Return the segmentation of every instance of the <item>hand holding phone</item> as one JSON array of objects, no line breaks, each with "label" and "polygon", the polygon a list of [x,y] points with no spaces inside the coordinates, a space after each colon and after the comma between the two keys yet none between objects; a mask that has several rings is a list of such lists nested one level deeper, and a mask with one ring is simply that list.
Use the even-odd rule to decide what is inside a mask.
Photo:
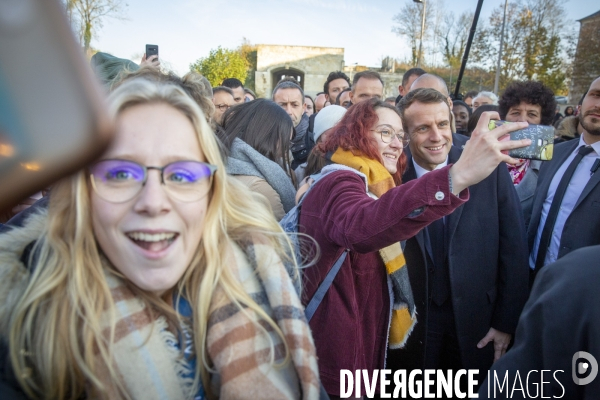
[{"label": "hand holding phone", "polygon": [[141,67],[145,66],[149,66],[158,69],[160,66],[160,62],[158,58],[158,46],[154,45],[146,44],[146,52],[142,58],[140,65]]},{"label": "hand holding phone", "polygon": [[150,57],[155,55],[158,60],[158,45],[146,44],[146,48],[145,52],[146,60],[150,59]]},{"label": "hand holding phone", "polygon": [[[64,4],[56,0],[40,1],[0,2],[0,110],[0,201],[0,213],[9,210],[23,199],[47,187],[60,178],[78,170],[101,154],[109,143],[113,133],[113,124],[105,105],[105,95],[82,52],[64,12]],[[10,7],[17,8],[19,12],[15,13],[8,12]],[[32,56],[44,63],[32,62]]]},{"label": "hand holding phone", "polygon": [[[531,139],[531,145],[521,148],[509,150],[506,154],[514,158],[539,160],[546,161],[551,160],[553,155],[554,132],[554,128],[550,126],[530,124],[527,128],[514,131],[509,134],[504,136],[499,139],[501,141],[510,140]],[[489,124],[489,129],[492,130],[504,124],[510,124],[511,122],[505,121],[491,120]]]}]

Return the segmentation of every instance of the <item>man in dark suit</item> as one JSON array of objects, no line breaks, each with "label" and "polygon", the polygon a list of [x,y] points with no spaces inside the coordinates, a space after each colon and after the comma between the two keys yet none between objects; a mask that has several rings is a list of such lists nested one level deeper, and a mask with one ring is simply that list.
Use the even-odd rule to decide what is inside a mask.
[{"label": "man in dark suit", "polygon": [[[514,347],[499,362],[494,364],[488,382],[482,383],[479,393],[479,399],[505,398],[519,399],[528,398],[598,399],[600,391],[600,378],[593,378],[598,371],[598,364],[594,367],[590,360],[589,355],[598,362],[600,358],[600,299],[598,293],[598,282],[600,282],[600,246],[593,246],[574,251],[553,264],[546,266],[537,277],[529,299],[520,318]],[[497,375],[501,382],[506,375],[509,381],[504,390],[500,390],[494,379]],[[588,384],[574,383],[573,375],[580,379],[592,378]],[[525,392],[519,391],[518,372]],[[592,367],[586,370],[585,366],[586,361]],[[590,354],[586,355],[576,354],[583,351]],[[515,381],[517,390],[512,390]],[[546,371],[543,377],[540,371]]]},{"label": "man in dark suit", "polygon": [[534,197],[531,218],[528,231],[528,240],[530,251],[529,265],[535,275],[545,265],[553,262],[574,250],[582,247],[600,244],[600,174],[597,170],[600,164],[600,78],[596,78],[592,83],[583,101],[579,118],[584,131],[579,139],[555,145],[553,159],[542,166],[540,170],[536,192]]},{"label": "man in dark suit", "polygon": [[[404,349],[390,352],[388,360],[393,369],[480,369],[477,379],[481,382],[492,363],[503,355],[510,342],[528,292],[527,250],[524,225],[518,199],[505,165],[500,165],[489,177],[471,187],[469,201],[445,218],[433,223],[406,242],[405,255],[417,310],[418,322]],[[450,125],[450,109],[444,95],[433,89],[419,89],[411,92],[401,100],[398,106],[403,116],[404,131],[410,136],[410,155],[403,181],[415,179],[430,171],[458,161],[462,150],[452,144]],[[494,114],[488,113],[481,116],[489,121]]]}]

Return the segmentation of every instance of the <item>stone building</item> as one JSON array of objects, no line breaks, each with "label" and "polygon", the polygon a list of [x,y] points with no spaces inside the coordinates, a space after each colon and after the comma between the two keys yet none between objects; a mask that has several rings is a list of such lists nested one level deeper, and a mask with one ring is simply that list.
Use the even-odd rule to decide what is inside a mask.
[{"label": "stone building", "polygon": [[[371,67],[370,70],[379,72],[380,76],[384,83],[384,88],[383,99],[391,96],[395,97],[399,95],[398,88],[402,82],[403,73],[381,72],[379,68]],[[357,70],[355,71],[350,67],[344,71],[349,77],[351,81],[356,73],[361,70]]]},{"label": "stone building", "polygon": [[600,75],[600,10],[590,15],[579,20],[580,24],[579,36],[573,67],[572,79],[569,97],[571,104],[577,104],[582,96],[587,90],[592,81]]},{"label": "stone building", "polygon": [[352,77],[358,72],[369,69],[380,72],[384,84],[384,97],[398,96],[398,88],[402,79],[402,74],[387,72],[381,72],[381,67],[351,66],[345,66],[344,59],[344,48],[303,46],[269,45],[256,45],[257,56],[257,63],[255,75],[255,92],[259,97],[270,98],[273,89],[283,77],[294,77],[299,83],[307,95],[314,97],[317,93],[323,91],[323,86],[329,73],[335,71],[344,71],[352,81]]},{"label": "stone building", "polygon": [[257,45],[257,66],[255,74],[255,87],[258,97],[270,98],[273,89],[282,77],[291,76],[295,78],[306,93],[311,96],[323,91],[323,85],[330,72],[344,69],[344,48],[301,46],[273,45]]}]

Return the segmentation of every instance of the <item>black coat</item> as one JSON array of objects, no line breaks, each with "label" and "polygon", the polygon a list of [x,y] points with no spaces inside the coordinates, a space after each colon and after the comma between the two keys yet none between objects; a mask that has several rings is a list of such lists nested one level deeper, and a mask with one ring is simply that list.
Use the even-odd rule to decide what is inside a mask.
[{"label": "black coat", "polygon": [[[520,313],[526,301],[528,293],[528,257],[523,220],[518,198],[505,165],[500,165],[490,176],[479,183],[470,187],[470,199],[446,218],[447,258],[453,308],[462,361],[465,368],[487,370],[493,362],[493,344],[489,343],[483,350],[475,347],[491,327],[506,333],[514,333]],[[395,368],[423,368],[428,301],[428,278],[426,258],[428,253],[423,230],[406,242],[405,255],[417,310],[418,322],[404,349],[390,352],[390,367]],[[408,168],[403,177],[404,182],[417,178],[413,163],[409,156]],[[456,163],[462,151],[453,145],[449,154],[449,163]]]},{"label": "black coat", "polygon": [[460,149],[463,149],[470,137],[467,136],[459,133],[453,133],[452,136],[453,140],[452,144]]},{"label": "black coat", "polygon": [[16,400],[27,399],[27,397],[21,389],[10,364],[8,352],[8,347],[4,341],[5,340],[0,340],[0,399],[9,399]]},{"label": "black coat", "polygon": [[[543,268],[537,277],[530,296],[521,316],[517,329],[514,347],[494,365],[490,373],[493,380],[494,373],[503,378],[508,372],[508,386],[512,389],[518,369],[524,389],[527,384],[526,379],[529,371],[538,370],[529,378],[529,392],[532,398],[538,390],[537,398],[541,398],[540,389],[531,385],[535,384],[540,385],[541,370],[551,370],[544,377],[544,396],[567,399],[600,399],[600,377],[596,377],[592,382],[586,385],[575,385],[572,376],[573,357],[576,352],[584,351],[591,354],[600,363],[600,295],[598,289],[600,278],[600,245],[578,250]],[[496,398],[523,398],[523,392],[515,391],[511,396],[506,390],[501,394],[496,387]],[[480,386],[479,398],[483,399],[494,398],[493,392],[488,396],[487,381]]]},{"label": "black coat", "polygon": [[[600,172],[596,172],[591,177],[566,221],[562,233],[558,255],[558,259],[579,248],[600,244],[600,184]],[[532,251],[536,234],[539,226],[543,207],[552,179],[560,167],[579,144],[579,140],[574,140],[554,146],[553,160],[544,163],[540,169],[536,192],[534,197],[531,218],[528,230],[528,240],[530,252]]]},{"label": "black coat", "polygon": [[[0,399],[10,399],[19,400],[28,398],[22,390],[13,372],[10,362],[8,351],[8,345],[4,339],[0,337]],[[30,207],[24,210],[15,216],[5,225],[0,226],[0,234],[15,227],[22,227],[29,216],[39,211],[48,207],[48,197],[44,196]],[[24,265],[28,265],[28,261],[34,244],[33,242],[26,247],[21,258]]]}]

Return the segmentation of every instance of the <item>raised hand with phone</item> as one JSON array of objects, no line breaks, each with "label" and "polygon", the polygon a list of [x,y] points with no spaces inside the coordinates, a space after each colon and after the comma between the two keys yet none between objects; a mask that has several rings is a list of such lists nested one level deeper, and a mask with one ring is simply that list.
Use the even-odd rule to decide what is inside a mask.
[{"label": "raised hand with phone", "polygon": [[158,57],[158,45],[146,44],[146,49],[139,66],[150,66],[157,69],[160,68],[160,61]]},{"label": "raised hand with phone", "polygon": [[514,131],[526,128],[529,124],[525,121],[502,125],[492,130],[489,129],[490,121],[500,119],[497,112],[484,112],[481,116],[475,130],[466,144],[460,159],[450,168],[450,174],[453,184],[452,189],[454,194],[458,194],[467,187],[477,183],[485,178],[502,162],[515,165],[518,161],[505,152],[531,145],[531,139],[524,139],[501,141],[499,140]]}]

